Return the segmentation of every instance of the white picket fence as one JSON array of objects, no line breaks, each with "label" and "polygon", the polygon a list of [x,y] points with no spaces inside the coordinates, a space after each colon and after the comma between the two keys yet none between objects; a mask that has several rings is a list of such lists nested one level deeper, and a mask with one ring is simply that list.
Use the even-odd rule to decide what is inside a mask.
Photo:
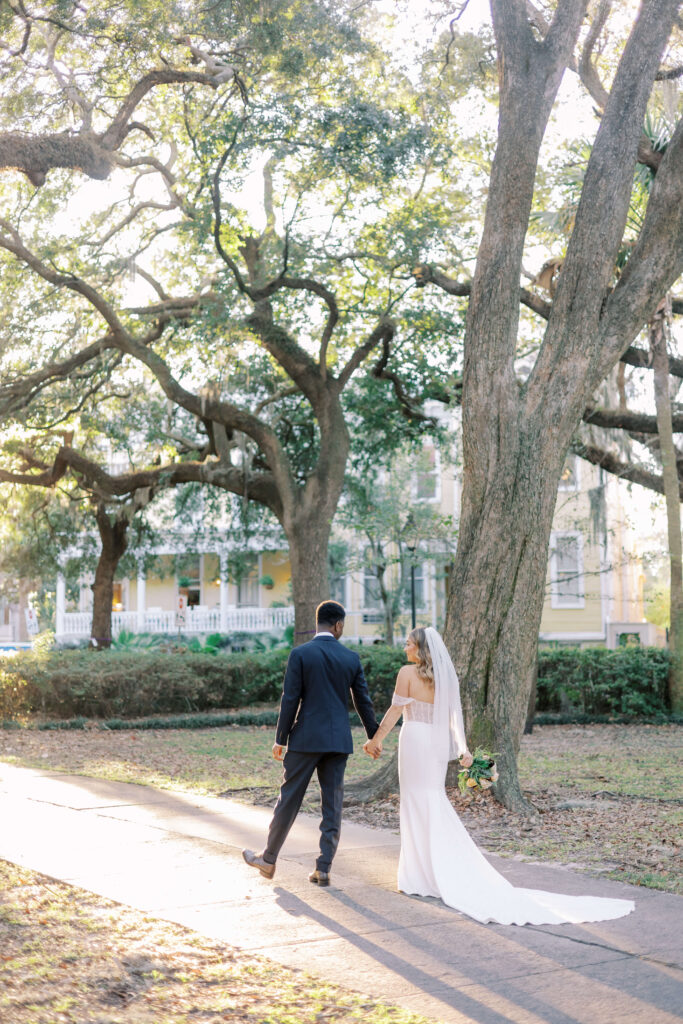
[{"label": "white picket fence", "polygon": [[[178,612],[152,609],[145,611],[143,622],[136,611],[112,612],[112,633],[115,637],[123,630],[136,633],[174,634],[178,633],[247,632],[257,633],[281,630],[294,621],[294,607],[270,608],[247,607],[238,609],[227,609],[222,620],[220,608],[202,609],[188,609],[181,617]],[[90,635],[92,616],[90,612],[65,612],[62,617],[61,627],[57,632],[57,639],[64,637],[82,637]]]}]

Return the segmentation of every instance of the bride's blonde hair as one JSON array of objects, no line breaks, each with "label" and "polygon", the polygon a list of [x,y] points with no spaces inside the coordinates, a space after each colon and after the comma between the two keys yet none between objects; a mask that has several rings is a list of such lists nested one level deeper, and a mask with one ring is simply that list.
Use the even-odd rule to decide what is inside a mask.
[{"label": "bride's blonde hair", "polygon": [[408,638],[416,644],[418,660],[415,666],[419,677],[430,687],[434,687],[434,676],[431,653],[428,645],[425,628],[417,627],[411,631]]}]

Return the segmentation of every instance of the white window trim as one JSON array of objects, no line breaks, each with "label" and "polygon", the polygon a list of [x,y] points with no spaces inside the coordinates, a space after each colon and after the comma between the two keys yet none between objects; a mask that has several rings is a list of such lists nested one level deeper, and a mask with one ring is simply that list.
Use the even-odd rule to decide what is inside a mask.
[{"label": "white window trim", "polygon": [[435,458],[433,474],[435,478],[435,495],[430,498],[418,497],[418,475],[415,469],[411,475],[411,496],[414,502],[422,504],[439,504],[442,499],[442,477],[441,454],[439,448],[435,445],[431,445],[434,452]]},{"label": "white window trim", "polygon": [[581,487],[581,472],[580,465],[581,461],[577,455],[570,453],[567,458],[570,458],[574,460],[574,470],[575,484],[564,482],[561,478],[558,487],[558,491],[573,493],[580,491]]},{"label": "white window trim", "polygon": [[[236,586],[236,603],[238,608],[257,608],[261,607],[261,588],[259,582],[260,577],[259,572],[261,565],[260,557],[259,560],[254,568],[255,572],[249,574],[242,579]],[[250,589],[255,586],[256,598],[255,604],[244,603],[240,599],[240,593],[242,585],[248,582],[250,585]]]},{"label": "white window trim", "polygon": [[[583,534],[579,531],[552,531],[550,541],[550,583],[551,609],[564,610],[581,609],[585,607],[585,583],[583,553]],[[571,537],[577,540],[579,569],[577,575],[579,591],[581,596],[574,601],[560,600],[555,588],[557,584],[557,542],[559,538]]]}]

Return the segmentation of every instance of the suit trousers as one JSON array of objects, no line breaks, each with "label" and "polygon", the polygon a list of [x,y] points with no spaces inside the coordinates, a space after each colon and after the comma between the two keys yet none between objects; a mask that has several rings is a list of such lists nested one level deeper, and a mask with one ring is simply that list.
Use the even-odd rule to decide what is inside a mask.
[{"label": "suit trousers", "polygon": [[316,770],[321,793],[322,817],[320,828],[320,854],[316,862],[317,870],[328,872],[337,849],[340,834],[344,785],[344,775],[348,754],[333,752],[302,752],[288,750],[284,758],[284,778],[269,830],[267,843],[263,853],[264,860],[274,864],[298,813],[314,770]]}]

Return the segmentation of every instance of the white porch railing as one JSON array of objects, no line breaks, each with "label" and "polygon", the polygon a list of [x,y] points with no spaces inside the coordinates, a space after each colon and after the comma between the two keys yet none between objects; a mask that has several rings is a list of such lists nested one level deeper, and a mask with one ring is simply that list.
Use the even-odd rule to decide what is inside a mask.
[{"label": "white porch railing", "polygon": [[[175,611],[147,610],[144,614],[144,626],[142,629],[137,611],[112,612],[112,634],[116,637],[123,629],[133,633],[144,632],[163,634],[227,632],[265,632],[283,629],[294,621],[294,607],[266,608],[247,607],[239,609],[228,609],[221,624],[221,608],[203,609],[199,611],[188,610],[184,613],[185,623],[179,622],[179,615]],[[90,612],[64,612],[61,630],[56,638],[90,636],[92,617]]]}]

